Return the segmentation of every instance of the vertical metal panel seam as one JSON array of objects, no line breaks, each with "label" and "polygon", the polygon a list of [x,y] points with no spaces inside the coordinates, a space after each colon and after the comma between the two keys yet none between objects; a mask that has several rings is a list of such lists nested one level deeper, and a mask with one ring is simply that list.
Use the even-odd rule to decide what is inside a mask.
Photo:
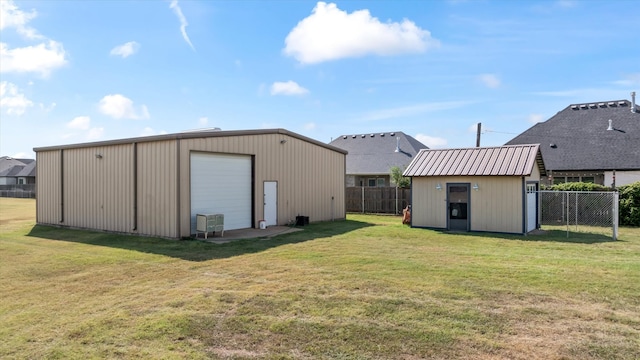
[{"label": "vertical metal panel seam", "polygon": [[[181,233],[181,214],[180,205],[181,207],[180,201],[181,197],[180,196],[180,172],[181,174],[180,167],[181,163],[180,162],[180,146],[181,144],[180,139],[176,139],[176,167],[175,165],[176,171],[176,208],[177,214],[176,212],[177,227],[176,232],[177,238],[181,238],[182,234]],[[189,187],[189,191],[191,191],[190,186]]]},{"label": "vertical metal panel seam", "polygon": [[135,141],[133,144],[133,231],[137,231],[138,201],[138,180],[137,157],[137,144]]},{"label": "vertical metal panel seam", "polygon": [[64,151],[62,148],[60,151],[60,218],[59,222],[61,223],[64,222]]}]

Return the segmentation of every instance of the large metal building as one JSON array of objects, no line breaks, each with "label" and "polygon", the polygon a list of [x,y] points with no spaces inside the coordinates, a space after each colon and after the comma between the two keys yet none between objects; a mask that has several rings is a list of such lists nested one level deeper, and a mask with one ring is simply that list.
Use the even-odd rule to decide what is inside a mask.
[{"label": "large metal building", "polygon": [[268,225],[283,225],[295,220],[297,216],[308,216],[311,222],[345,219],[345,159],[346,151],[283,129],[233,131],[200,131],[79,144],[35,148],[37,164],[37,224],[52,225],[173,238],[186,238],[196,234],[196,214],[224,214],[224,230],[259,227],[261,220]]},{"label": "large metal building", "polygon": [[495,147],[421,150],[404,172],[404,176],[412,177],[412,201],[411,226],[458,231],[477,231],[525,234],[539,227],[539,203],[537,193],[541,176],[547,174],[538,144]]}]

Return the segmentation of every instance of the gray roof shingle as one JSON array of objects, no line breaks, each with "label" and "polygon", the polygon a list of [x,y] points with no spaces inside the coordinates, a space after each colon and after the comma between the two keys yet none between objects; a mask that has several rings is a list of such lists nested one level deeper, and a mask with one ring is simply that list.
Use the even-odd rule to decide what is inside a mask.
[{"label": "gray roof shingle", "polygon": [[[508,145],[539,143],[547,170],[640,170],[640,109],[636,104],[636,113],[631,111],[631,102],[626,100],[612,101],[570,105],[546,121],[535,125],[505,144]],[[613,130],[606,130],[611,119]]]},{"label": "gray roof shingle", "polygon": [[[330,145],[349,151],[346,157],[346,174],[353,175],[386,175],[390,173],[390,167],[397,166],[402,169],[406,168],[418,152],[422,149],[427,149],[428,147],[409,135],[407,135],[402,132],[386,132],[384,133],[372,133],[352,135],[341,135],[330,143]],[[399,152],[395,152],[397,141],[399,144]]]}]

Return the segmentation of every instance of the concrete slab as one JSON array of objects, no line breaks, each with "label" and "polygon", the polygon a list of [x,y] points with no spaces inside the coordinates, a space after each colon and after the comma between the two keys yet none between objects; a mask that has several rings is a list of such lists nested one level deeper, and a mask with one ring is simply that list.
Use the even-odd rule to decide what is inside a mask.
[{"label": "concrete slab", "polygon": [[204,239],[204,235],[200,234],[197,239],[215,243],[227,243],[229,242],[243,239],[258,238],[262,240],[271,238],[275,236],[284,234],[303,230],[302,228],[298,228],[285,226],[269,226],[265,229],[258,229],[252,228],[232,230],[225,230],[222,237],[219,233],[215,233],[214,236],[209,235],[207,239]]}]

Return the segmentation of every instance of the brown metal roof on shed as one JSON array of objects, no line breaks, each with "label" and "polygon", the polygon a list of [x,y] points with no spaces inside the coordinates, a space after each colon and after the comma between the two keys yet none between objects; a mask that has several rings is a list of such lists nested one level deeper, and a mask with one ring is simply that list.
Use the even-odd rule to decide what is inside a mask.
[{"label": "brown metal roof on shed", "polygon": [[420,151],[402,175],[410,177],[431,176],[526,176],[531,175],[534,164],[538,166],[541,174],[545,175],[544,163],[537,143],[528,145],[521,145],[494,147],[446,149],[425,149]]}]

